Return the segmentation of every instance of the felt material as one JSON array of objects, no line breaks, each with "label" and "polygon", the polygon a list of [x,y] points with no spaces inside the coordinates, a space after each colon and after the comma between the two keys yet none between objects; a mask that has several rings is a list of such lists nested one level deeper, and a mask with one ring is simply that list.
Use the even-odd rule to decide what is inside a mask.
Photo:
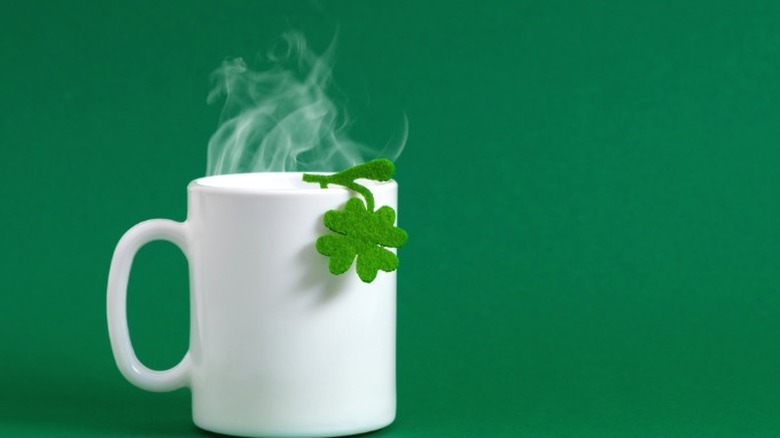
[{"label": "felt material", "polygon": [[389,181],[396,170],[393,162],[384,158],[379,158],[363,164],[357,165],[332,175],[303,174],[303,181],[308,182],[315,182],[320,184],[321,188],[327,188],[329,184],[339,185],[350,189],[361,194],[365,198],[368,210],[373,211],[374,207],[374,200],[373,195],[366,187],[356,183],[355,179],[365,179],[379,181]]},{"label": "felt material", "polygon": [[331,273],[338,275],[347,271],[357,256],[356,271],[363,282],[371,283],[375,278],[379,270],[390,272],[395,270],[398,265],[397,255],[385,248],[389,247],[398,248],[406,243],[408,236],[404,230],[394,226],[396,213],[392,208],[385,206],[373,212],[367,210],[363,202],[357,198],[350,198],[343,211],[331,210],[325,214],[324,222],[327,227],[338,234],[321,236],[317,241],[316,248],[322,254],[330,257],[329,269]]},{"label": "felt material", "polygon": [[377,159],[350,168],[332,175],[303,174],[303,181],[319,183],[321,188],[327,188],[329,184],[341,185],[361,194],[365,199],[365,204],[358,198],[350,198],[343,211],[331,210],[325,213],[324,220],[325,226],[338,234],[321,236],[316,243],[317,251],[330,258],[329,267],[330,272],[336,275],[346,272],[357,257],[356,270],[362,281],[369,283],[375,279],[379,270],[391,272],[398,268],[398,256],[386,248],[397,248],[405,244],[408,239],[407,233],[394,225],[396,217],[395,211],[390,206],[384,206],[375,211],[373,194],[365,187],[355,182],[356,179],[367,179],[381,181],[386,181],[391,178],[395,170],[394,164],[389,159]]}]

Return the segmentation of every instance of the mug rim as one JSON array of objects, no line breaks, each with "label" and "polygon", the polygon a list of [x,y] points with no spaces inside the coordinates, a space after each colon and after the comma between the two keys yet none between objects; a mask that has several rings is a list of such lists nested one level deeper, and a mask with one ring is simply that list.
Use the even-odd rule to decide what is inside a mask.
[{"label": "mug rim", "polygon": [[[339,192],[349,192],[350,190],[344,187],[336,185],[331,185],[323,189],[316,183],[304,182],[302,178],[304,173],[320,175],[330,175],[336,172],[252,172],[250,173],[238,173],[214,175],[197,178],[188,184],[188,190],[215,193],[277,194],[321,194]],[[391,189],[398,184],[392,179],[385,181],[376,181],[361,179],[355,181],[373,190]]]}]

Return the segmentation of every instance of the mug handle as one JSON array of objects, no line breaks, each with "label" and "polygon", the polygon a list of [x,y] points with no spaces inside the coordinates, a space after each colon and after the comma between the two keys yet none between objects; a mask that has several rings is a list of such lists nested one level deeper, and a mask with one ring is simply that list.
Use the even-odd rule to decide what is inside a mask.
[{"label": "mug handle", "polygon": [[186,353],[181,361],[174,367],[164,371],[151,370],[142,364],[135,354],[130,338],[126,310],[126,299],[129,276],[133,260],[138,250],[147,243],[154,240],[163,240],[172,242],[180,248],[184,254],[188,257],[186,233],[186,224],[164,219],[152,219],[140,223],[130,229],[122,236],[115,249],[110,267],[107,290],[107,313],[109,336],[114,357],[120,371],[125,378],[133,384],[143,389],[157,392],[170,391],[189,385],[191,366],[190,352]]}]

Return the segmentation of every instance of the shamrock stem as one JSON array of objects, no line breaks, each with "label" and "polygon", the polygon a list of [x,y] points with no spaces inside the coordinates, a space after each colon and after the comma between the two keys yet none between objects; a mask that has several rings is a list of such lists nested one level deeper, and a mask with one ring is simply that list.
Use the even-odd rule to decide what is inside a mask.
[{"label": "shamrock stem", "polygon": [[360,194],[364,197],[367,206],[367,210],[373,212],[375,203],[373,195],[368,188],[355,182],[344,178],[339,178],[339,174],[327,175],[303,174],[303,182],[319,183],[321,188],[327,188],[329,184],[342,186]]},{"label": "shamrock stem", "polygon": [[375,204],[373,195],[370,190],[366,187],[356,183],[354,181],[344,185],[347,188],[361,194],[364,198],[366,202],[368,212],[373,212]]},{"label": "shamrock stem", "polygon": [[313,183],[319,183],[321,188],[327,188],[330,181],[330,177],[326,175],[307,174],[303,174],[303,181]]},{"label": "shamrock stem", "polygon": [[386,181],[390,179],[395,169],[394,165],[390,160],[384,159],[377,159],[369,162],[354,166],[343,171],[330,175],[303,174],[303,182],[319,183],[321,188],[327,188],[329,184],[340,185],[361,194],[365,199],[368,211],[373,212],[375,203],[373,195],[369,189],[359,184],[355,183],[355,180],[360,178],[378,181]]}]

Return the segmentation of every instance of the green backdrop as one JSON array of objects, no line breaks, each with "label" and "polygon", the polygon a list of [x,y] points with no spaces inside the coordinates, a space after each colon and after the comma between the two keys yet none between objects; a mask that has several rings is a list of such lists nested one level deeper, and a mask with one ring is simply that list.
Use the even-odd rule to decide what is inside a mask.
[{"label": "green backdrop", "polygon": [[[352,137],[370,144],[384,144],[407,114],[410,125],[409,144],[398,162],[400,222],[412,237],[401,253],[398,307],[398,419],[378,435],[384,437],[774,437],[780,435],[780,232],[780,29],[780,3],[773,1],[550,1],[311,2],[283,1],[4,2],[0,8],[0,201],[0,433],[9,436],[205,436],[191,424],[188,391],[148,394],[123,380],[112,361],[105,321],[105,288],[111,252],[122,233],[140,220],[157,217],[185,219],[185,184],[206,172],[206,144],[217,123],[219,107],[205,105],[210,73],[228,56],[254,57],[289,27],[302,30],[316,49],[323,50],[338,27],[338,58],[334,75],[356,117]],[[187,262],[171,244],[153,243],[141,251],[133,272],[129,301],[131,331],[140,359],[157,368],[174,365],[186,349],[188,325]]]}]

